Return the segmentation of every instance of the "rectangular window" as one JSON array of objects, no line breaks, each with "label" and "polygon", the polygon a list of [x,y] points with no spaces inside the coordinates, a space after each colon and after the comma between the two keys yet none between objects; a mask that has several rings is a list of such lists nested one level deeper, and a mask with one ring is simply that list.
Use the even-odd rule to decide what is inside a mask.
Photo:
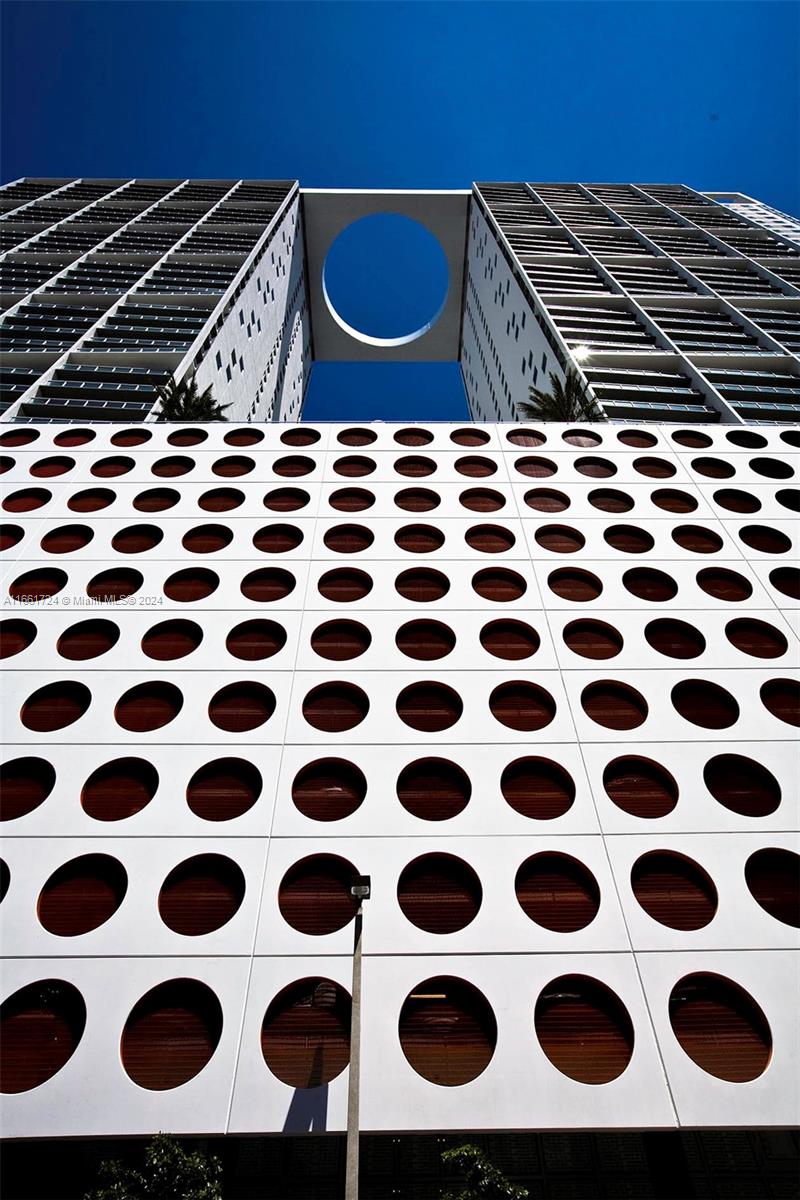
[{"label": "rectangular window", "polygon": [[230,366],[226,366],[226,373],[227,381],[230,382],[232,378],[231,370]]},{"label": "rectangular window", "polygon": [[243,310],[239,310],[239,317],[240,325],[244,325],[245,321],[244,320],[244,315]]},{"label": "rectangular window", "polygon": [[543,353],[541,366],[543,371],[545,371],[547,367],[547,358],[546,353]]},{"label": "rectangular window", "polygon": [[217,369],[221,369],[222,363],[221,352],[217,351],[215,360]]}]

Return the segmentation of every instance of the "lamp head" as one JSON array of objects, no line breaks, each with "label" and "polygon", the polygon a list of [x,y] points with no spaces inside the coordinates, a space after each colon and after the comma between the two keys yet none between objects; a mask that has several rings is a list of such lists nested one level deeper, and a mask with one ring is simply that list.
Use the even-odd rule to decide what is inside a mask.
[{"label": "lamp head", "polygon": [[350,889],[351,896],[360,901],[369,899],[371,894],[371,878],[367,875],[362,875],[356,877]]}]

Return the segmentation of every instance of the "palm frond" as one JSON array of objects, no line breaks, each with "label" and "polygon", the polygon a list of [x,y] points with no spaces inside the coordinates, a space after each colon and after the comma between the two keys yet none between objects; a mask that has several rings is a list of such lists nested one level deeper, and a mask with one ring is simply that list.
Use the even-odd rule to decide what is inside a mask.
[{"label": "palm frond", "polygon": [[224,412],[231,404],[221,405],[213,398],[213,387],[210,385],[201,392],[198,387],[195,374],[190,374],[180,381],[171,378],[158,389],[160,408],[159,417],[166,421],[225,421]]},{"label": "palm frond", "polygon": [[567,367],[563,382],[554,371],[550,373],[550,392],[532,386],[529,391],[530,398],[528,402],[520,402],[517,407],[520,413],[524,418],[533,420],[566,422],[577,421],[600,421],[605,419],[597,403],[587,390],[575,367]]}]

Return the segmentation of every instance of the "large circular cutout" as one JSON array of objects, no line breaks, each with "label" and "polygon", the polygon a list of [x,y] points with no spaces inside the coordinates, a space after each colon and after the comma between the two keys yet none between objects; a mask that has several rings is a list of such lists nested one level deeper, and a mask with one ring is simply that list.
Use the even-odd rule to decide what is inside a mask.
[{"label": "large circular cutout", "polygon": [[439,821],[450,819],[462,811],[470,800],[472,789],[469,778],[459,766],[447,760],[435,758],[417,760],[407,765],[401,772],[397,781],[397,794],[401,804],[412,815],[425,820]]},{"label": "large circular cutout", "polygon": [[786,924],[796,928],[800,927],[800,856],[789,849],[766,847],[752,853],[745,864],[745,878],[749,889],[755,900],[769,915]]},{"label": "large circular cutout", "polygon": [[406,623],[398,629],[395,639],[398,649],[407,656],[414,659],[426,661],[437,660],[447,655],[455,648],[456,636],[448,626],[440,622],[429,620],[420,620]]},{"label": "large circular cutout", "polygon": [[259,770],[250,762],[237,758],[225,758],[211,761],[197,770],[190,780],[186,790],[187,807],[197,816],[206,821],[225,821],[241,816],[255,805],[263,789],[263,781]]},{"label": "large circular cutout", "polygon": [[630,730],[643,724],[648,714],[648,705],[643,696],[633,687],[614,680],[599,680],[586,686],[581,693],[581,704],[587,715],[592,720],[608,729],[621,730]]},{"label": "large circular cutout", "polygon": [[174,685],[165,681],[152,680],[135,686],[124,693],[117,703],[114,713],[116,721],[121,727],[133,732],[151,732],[164,727],[178,716],[184,704],[182,692]]},{"label": "large circular cutout", "polygon": [[714,799],[724,807],[738,815],[757,818],[771,815],[779,807],[781,800],[781,788],[776,778],[765,766],[747,757],[736,754],[721,754],[713,757],[705,765],[703,775],[705,784]]},{"label": "large circular cutout", "polygon": [[206,1065],[214,1054],[222,1032],[223,1020],[222,1008],[216,995],[207,985],[195,979],[181,978],[159,984],[144,995],[136,1004],[126,1020],[121,1040],[120,1053],[125,1072],[137,1085],[148,1090],[161,1091],[181,1086],[196,1076]]},{"label": "large circular cutout", "polygon": [[80,1043],[86,1023],[86,1005],[79,991],[71,983],[56,979],[45,979],[26,985],[7,998],[0,1007],[0,1093],[16,1094],[36,1088],[51,1078],[66,1065]]},{"label": "large circular cutout", "polygon": [[349,761],[340,759],[322,759],[311,763],[301,769],[295,777],[292,786],[292,799],[298,810],[312,820],[331,821],[339,820],[352,814],[360,807],[366,795],[367,789],[366,779],[360,769]]},{"label": "large circular cutout", "polygon": [[111,621],[100,619],[90,619],[76,624],[65,630],[57,640],[56,647],[60,656],[73,661],[83,661],[92,659],[106,653],[116,645],[120,635],[119,627]]},{"label": "large circular cutout", "polygon": [[106,922],[117,911],[127,891],[128,879],[125,869],[117,859],[105,854],[88,854],[74,859],[58,868],[48,879],[40,893],[37,906],[37,915],[42,926],[49,932],[57,936],[68,937],[82,935],[95,929]]},{"label": "large circular cutout", "polygon": [[10,760],[0,765],[0,821],[14,820],[26,815],[38,808],[47,798],[51,792],[56,780],[56,772],[50,763],[38,757],[23,757]]},{"label": "large circular cutout", "polygon": [[400,1012],[398,1033],[402,1050],[411,1067],[426,1080],[441,1086],[459,1086],[470,1082],[479,1076],[490,1063],[497,1041],[497,1023],[490,1004],[479,990],[464,980],[449,976],[438,976],[421,981],[407,997]]},{"label": "large circular cutout", "polygon": [[267,1066],[274,1076],[290,1087],[297,1089],[317,1088],[329,1083],[340,1074],[348,1064],[350,1055],[351,998],[344,988],[329,979],[316,977],[292,983],[280,991],[267,1008],[261,1028],[261,1050]]},{"label": "large circular cutout", "polygon": [[701,1069],[718,1078],[731,1082],[747,1082],[761,1075],[769,1064],[772,1048],[772,1037],[765,1015],[752,997],[733,981],[715,974],[700,972],[685,976],[673,988],[669,998],[669,1018],[674,1033],[683,1050]]},{"label": "large circular cutout", "polygon": [[737,701],[727,690],[708,680],[683,679],[673,687],[671,694],[672,703],[676,710],[685,720],[706,729],[719,729],[728,728],[738,721],[740,710]]},{"label": "large circular cutout", "polygon": [[398,904],[406,918],[418,928],[426,932],[443,935],[458,931],[470,924],[479,911],[482,900],[482,887],[476,872],[463,860],[450,854],[432,853],[420,856],[404,868],[398,880],[397,891]]},{"label": "large circular cutout", "polygon": [[219,689],[210,700],[208,707],[209,718],[216,727],[227,732],[238,733],[248,732],[266,723],[272,715],[276,706],[275,694],[267,686],[258,682],[243,680],[238,680]]},{"label": "large circular cutout", "polygon": [[548,759],[537,757],[526,757],[515,760],[503,770],[500,784],[503,797],[511,808],[526,818],[536,820],[552,820],[564,815],[571,807],[575,800],[576,790],[573,779],[563,767]]},{"label": "large circular cutout", "polygon": [[61,680],[44,686],[33,693],[22,705],[20,715],[21,722],[26,728],[34,731],[47,733],[61,730],[73,724],[85,714],[91,702],[91,694],[87,686],[77,681]]},{"label": "large circular cutout", "polygon": [[603,785],[611,801],[624,812],[641,819],[656,819],[668,815],[677,804],[679,793],[678,785],[670,773],[658,763],[636,756],[626,756],[615,759],[606,766],[603,775]]},{"label": "large circular cutout", "polygon": [[621,1075],[627,1067],[633,1053],[634,1033],[630,1017],[623,1003],[613,991],[600,981],[581,975],[567,975],[555,979],[542,990],[536,1003],[534,1019],[536,1033],[542,1049],[552,1064],[568,1077],[582,1083],[595,1085],[607,1083]]},{"label": "large circular cutout", "polygon": [[296,863],[285,873],[278,890],[278,906],[285,921],[299,932],[314,936],[321,936],[341,930],[352,920],[359,902],[350,893],[358,874],[356,868],[346,860],[333,854],[314,854]]},{"label": "large circular cutout", "polygon": [[439,732],[452,727],[461,717],[463,710],[463,703],[458,693],[445,684],[428,681],[421,681],[408,686],[401,691],[397,699],[396,706],[397,713],[403,723],[414,729],[425,732]]},{"label": "large circular cutout", "polygon": [[528,917],[537,924],[553,932],[564,933],[576,932],[588,926],[596,917],[600,904],[600,890],[593,874],[584,864],[571,856],[557,852],[542,852],[529,857],[518,869],[515,880],[515,890],[518,902]]},{"label": "large circular cutout", "polygon": [[444,253],[437,239],[419,222],[398,214],[371,214],[354,222],[340,233],[328,250],[322,274],[323,291],[331,315],[343,330],[359,341],[378,346],[399,346],[419,338],[434,324],[443,309],[448,289],[448,268]]},{"label": "large circular cutout", "polygon": [[717,909],[717,890],[712,879],[700,865],[684,855],[669,851],[658,850],[642,854],[633,865],[631,872],[631,886],[638,903],[651,918],[669,928],[684,931],[692,931],[705,927],[713,918]]},{"label": "large circular cutout", "polygon": [[231,858],[218,854],[201,854],[186,860],[171,870],[162,884],[158,899],[158,907],[162,921],[173,931],[184,936],[200,936],[215,931],[229,922],[239,909],[245,895],[245,879],[241,868]]},{"label": "large circular cutout", "polygon": [[319,731],[337,733],[349,731],[364,721],[369,711],[370,703],[365,691],[353,684],[341,681],[331,681],[311,689],[303,700],[302,709],[305,720]]},{"label": "large circular cutout", "polygon": [[312,633],[310,639],[311,648],[320,656],[331,661],[348,661],[363,655],[369,648],[372,641],[372,635],[367,627],[358,622],[346,620],[333,620],[318,626]]},{"label": "large circular cutout", "polygon": [[148,762],[139,758],[124,758],[111,761],[96,769],[86,781],[81,792],[81,804],[86,814],[97,821],[115,821],[129,818],[143,809],[153,799],[159,784],[158,771]]}]

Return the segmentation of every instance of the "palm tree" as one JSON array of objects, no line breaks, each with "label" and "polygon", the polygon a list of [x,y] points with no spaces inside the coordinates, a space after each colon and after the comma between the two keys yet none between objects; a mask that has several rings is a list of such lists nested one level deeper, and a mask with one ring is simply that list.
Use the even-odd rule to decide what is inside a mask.
[{"label": "palm tree", "polygon": [[551,392],[546,392],[531,385],[530,392],[530,402],[518,403],[518,409],[523,417],[531,420],[569,422],[578,421],[597,421],[606,420],[597,403],[587,390],[577,370],[571,366],[566,369],[563,384],[554,371],[550,373]]},{"label": "palm tree", "polygon": [[223,421],[227,419],[223,414],[230,405],[221,405],[214,400],[211,385],[200,393],[194,372],[178,382],[172,377],[158,389],[160,404],[160,418],[167,421]]}]

